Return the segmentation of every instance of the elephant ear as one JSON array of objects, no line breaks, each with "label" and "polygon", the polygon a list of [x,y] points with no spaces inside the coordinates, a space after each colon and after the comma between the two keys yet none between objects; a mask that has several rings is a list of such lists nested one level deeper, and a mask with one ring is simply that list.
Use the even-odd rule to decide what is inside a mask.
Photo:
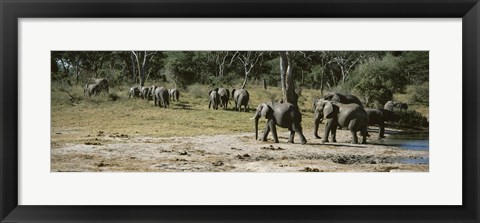
[{"label": "elephant ear", "polygon": [[268,118],[270,116],[271,110],[270,106],[266,105],[268,104],[263,103],[262,106],[260,113],[262,117]]},{"label": "elephant ear", "polygon": [[326,119],[331,118],[332,118],[332,117],[334,113],[334,109],[333,105],[330,101],[326,101],[323,103],[325,103],[323,107],[324,118]]}]

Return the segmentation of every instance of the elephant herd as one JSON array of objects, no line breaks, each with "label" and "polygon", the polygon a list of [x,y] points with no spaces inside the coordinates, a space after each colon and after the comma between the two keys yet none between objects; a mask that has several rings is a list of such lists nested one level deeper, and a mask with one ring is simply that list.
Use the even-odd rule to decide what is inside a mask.
[{"label": "elephant herd", "polygon": [[[318,134],[318,129],[321,122],[325,119],[325,128],[322,143],[329,142],[329,136],[331,136],[331,141],[336,143],[336,132],[337,128],[345,128],[349,130],[353,137],[352,143],[359,143],[357,132],[361,134],[361,143],[365,145],[368,134],[366,127],[376,125],[380,128],[378,138],[384,138],[385,126],[385,122],[390,121],[398,121],[399,117],[396,113],[396,111],[409,109],[406,103],[394,101],[388,101],[382,109],[365,108],[357,97],[353,95],[344,95],[337,93],[333,93],[321,98],[314,100],[312,106],[314,114],[313,118],[314,126],[314,137],[321,138]],[[302,120],[302,115],[297,105],[291,103],[273,102],[261,103],[256,109],[255,115],[251,119],[255,120],[255,136],[258,141],[258,122],[261,117],[268,119],[261,140],[266,141],[269,133],[271,132],[275,143],[279,143],[276,128],[278,126],[290,130],[290,136],[288,142],[293,143],[295,134],[297,133],[303,145],[307,142],[303,133],[301,124]],[[209,101],[208,108],[217,109],[221,107],[226,110],[231,98],[234,102],[234,110],[247,112],[250,96],[248,91],[244,89],[234,89],[230,92],[227,88],[220,87],[209,91],[208,96]],[[155,105],[160,107],[169,108],[170,101],[179,101],[180,93],[178,89],[168,89],[153,85],[149,87],[142,86],[136,87],[131,87],[128,92],[129,98],[140,98],[149,101],[153,100]],[[89,96],[93,95],[97,95],[103,92],[108,93],[109,89],[108,81],[104,78],[94,80],[93,84],[86,84],[84,87],[84,94]]]},{"label": "elephant herd", "polygon": [[219,87],[221,88],[216,88],[208,92],[209,102],[208,108],[210,108],[218,110],[219,107],[223,107],[224,110],[226,110],[229,102],[230,96],[234,102],[234,110],[241,111],[243,106],[243,111],[246,112],[248,111],[249,96],[249,92],[244,89],[232,89],[231,94],[229,90],[225,88]]},{"label": "elephant herd", "polygon": [[140,98],[149,101],[153,100],[155,106],[167,108],[170,107],[170,101],[179,101],[180,95],[179,90],[175,88],[173,89],[167,89],[163,87],[158,87],[154,85],[149,87],[141,86],[135,87],[131,87],[128,94],[130,98]]},{"label": "elephant herd", "polygon": [[[365,144],[368,135],[367,128],[369,126],[378,125],[379,129],[379,133],[378,138],[384,138],[385,121],[399,121],[399,116],[395,113],[395,109],[406,109],[406,104],[400,102],[390,101],[386,103],[383,109],[364,108],[360,100],[355,95],[345,95],[334,93],[313,101],[314,121],[314,137],[321,138],[318,134],[319,124],[324,120],[326,121],[324,135],[321,143],[329,142],[330,135],[332,142],[336,142],[336,132],[337,128],[345,128],[349,130],[353,137],[352,143],[356,144],[360,142],[356,133],[360,131],[362,138],[360,143]],[[295,132],[299,135],[301,143],[305,144],[306,140],[302,132],[301,121],[301,114],[298,108],[290,103],[280,103],[271,102],[267,103],[261,103],[257,108],[254,117],[250,118],[255,120],[256,139],[258,139],[258,121],[261,116],[267,119],[267,123],[261,140],[265,141],[270,131],[271,131],[275,142],[278,143],[278,138],[276,130],[276,126],[287,128],[290,132],[289,142],[293,144]]]}]

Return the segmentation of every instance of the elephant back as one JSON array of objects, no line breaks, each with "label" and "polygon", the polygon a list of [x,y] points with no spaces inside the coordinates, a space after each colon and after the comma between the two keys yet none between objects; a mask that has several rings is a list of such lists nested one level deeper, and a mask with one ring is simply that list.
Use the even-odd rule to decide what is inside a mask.
[{"label": "elephant back", "polygon": [[300,113],[293,104],[289,103],[283,103],[269,102],[268,105],[272,108],[275,119],[277,125],[284,128],[290,128],[295,119],[297,123],[301,123],[301,115]]},{"label": "elephant back", "polygon": [[347,128],[351,120],[356,119],[362,123],[367,124],[368,122],[368,115],[365,109],[361,106],[357,104],[351,103],[352,104],[335,103],[335,106],[338,106],[339,111],[338,118],[338,123],[342,126]]}]

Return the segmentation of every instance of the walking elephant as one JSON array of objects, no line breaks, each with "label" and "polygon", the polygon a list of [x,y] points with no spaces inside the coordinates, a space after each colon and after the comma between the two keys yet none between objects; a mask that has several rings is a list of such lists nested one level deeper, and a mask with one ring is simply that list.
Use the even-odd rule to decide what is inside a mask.
[{"label": "walking elephant", "polygon": [[178,103],[180,95],[180,94],[178,89],[174,88],[175,89],[171,89],[169,90],[170,98],[173,101],[177,101]]},{"label": "walking elephant", "polygon": [[141,96],[140,87],[131,87],[129,90],[129,94],[128,92],[129,98],[134,98],[139,97]]},{"label": "walking elephant", "polygon": [[385,125],[385,121],[398,121],[400,117],[393,112],[388,110],[382,109],[365,108],[366,113],[367,111],[368,119],[368,124],[369,126],[378,125],[379,129],[379,133],[378,138],[385,138],[384,133]]},{"label": "walking elephant", "polygon": [[84,96],[88,95],[88,97],[91,97],[91,95],[98,95],[100,91],[99,90],[99,86],[96,84],[86,84],[84,87]]},{"label": "walking elephant", "polygon": [[227,107],[229,100],[230,93],[228,89],[224,88],[219,88],[218,91],[219,97],[219,101],[221,108],[222,106],[225,111],[227,108]]},{"label": "walking elephant", "polygon": [[366,142],[368,119],[368,115],[364,108],[359,105],[354,103],[350,104],[345,104],[321,99],[317,101],[315,106],[314,123],[314,134],[316,138],[320,138],[318,135],[318,130],[319,124],[322,119],[326,120],[324,136],[322,142],[328,142],[328,138],[330,131],[332,136],[332,142],[336,142],[336,133],[337,125],[343,126],[348,128],[351,132],[353,136],[353,142],[354,144],[358,143],[357,132],[360,131],[363,137],[362,144],[365,144]]},{"label": "walking elephant", "polygon": [[155,87],[153,98],[155,106],[163,107],[165,108],[169,107],[169,95],[168,90],[163,87]]},{"label": "walking elephant", "polygon": [[345,95],[337,93],[332,93],[334,94],[330,94],[323,97],[324,100],[328,100],[333,102],[337,102],[345,104],[350,104],[352,103],[357,104],[363,107],[363,106],[359,98],[353,95]]},{"label": "walking elephant", "polygon": [[89,98],[92,95],[98,95],[102,92],[106,92],[108,95],[109,91],[109,85],[107,79],[103,78],[99,78],[101,79],[95,79],[94,78],[93,83],[87,83],[84,87],[84,95],[85,95],[88,93]]},{"label": "walking elephant", "polygon": [[215,89],[210,91],[209,92],[209,103],[208,107],[209,109],[211,108],[217,110],[220,102],[220,97],[218,93],[218,88]]},{"label": "walking elephant", "polygon": [[299,110],[293,104],[289,103],[280,103],[271,102],[267,103],[262,103],[257,107],[255,115],[251,119],[255,119],[255,136],[258,141],[258,122],[260,117],[264,117],[268,120],[263,134],[262,141],[266,141],[269,133],[271,130],[275,143],[279,143],[276,128],[276,126],[287,128],[290,132],[289,143],[294,143],[294,136],[296,132],[299,136],[302,144],[306,144],[307,141],[304,136],[302,130],[301,122],[302,120],[302,116]]},{"label": "walking elephant", "polygon": [[232,92],[233,99],[235,103],[235,110],[241,111],[241,107],[244,106],[244,112],[246,112],[248,108],[249,96],[249,94],[247,90],[243,89],[233,89]]}]

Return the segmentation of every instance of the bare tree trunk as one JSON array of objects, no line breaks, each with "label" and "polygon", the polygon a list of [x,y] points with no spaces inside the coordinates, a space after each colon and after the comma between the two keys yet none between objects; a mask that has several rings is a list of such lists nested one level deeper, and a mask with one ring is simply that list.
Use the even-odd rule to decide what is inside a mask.
[{"label": "bare tree trunk", "polygon": [[297,97],[295,93],[294,79],[293,72],[293,62],[288,52],[282,51],[280,53],[279,51],[280,57],[280,69],[281,83],[284,102],[292,103],[293,105],[298,106],[297,103]]},{"label": "bare tree trunk", "polygon": [[245,75],[244,80],[242,85],[242,89],[244,89],[246,85],[248,77],[248,75],[250,71],[250,70],[247,69],[247,66],[244,66],[245,70]]},{"label": "bare tree trunk", "polygon": [[148,52],[144,51],[144,56],[140,72],[140,85],[143,86],[144,86],[145,80],[145,69],[146,63],[147,53]]},{"label": "bare tree trunk", "polygon": [[296,106],[298,107],[297,103],[298,97],[295,92],[294,78],[293,71],[293,63],[292,59],[288,53],[287,51],[288,67],[287,65],[286,80],[287,102],[291,103]]},{"label": "bare tree trunk", "polygon": [[137,74],[135,64],[134,54],[133,51],[131,55],[132,71],[133,71],[132,75],[132,79],[133,83],[136,83],[136,72]]},{"label": "bare tree trunk", "polygon": [[281,83],[283,98],[284,101],[287,101],[287,94],[286,79],[287,63],[287,57],[286,52],[282,51],[280,53],[279,51],[280,59],[280,71]]},{"label": "bare tree trunk", "polygon": [[263,78],[263,87],[266,91],[267,89],[267,87],[265,78]]}]

